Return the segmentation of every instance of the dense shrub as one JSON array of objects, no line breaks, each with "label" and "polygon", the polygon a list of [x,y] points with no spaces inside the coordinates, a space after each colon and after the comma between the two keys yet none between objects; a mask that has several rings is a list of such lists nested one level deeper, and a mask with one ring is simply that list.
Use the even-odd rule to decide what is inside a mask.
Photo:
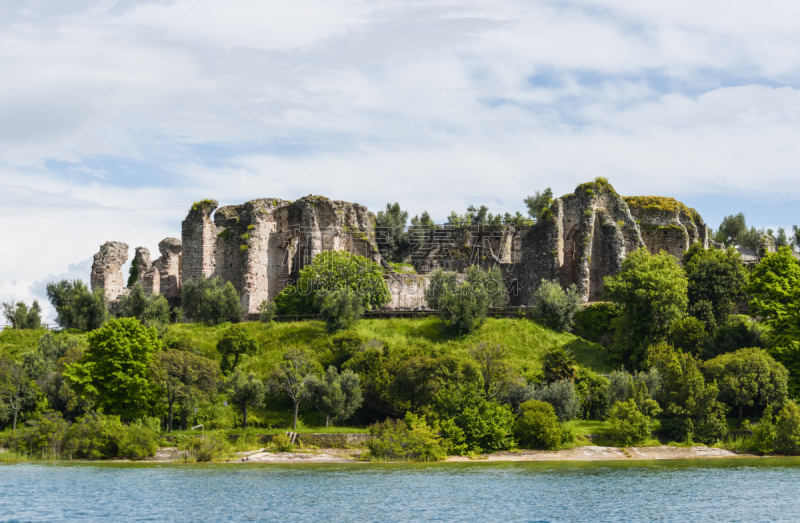
[{"label": "dense shrub", "polygon": [[222,323],[227,321],[235,323],[241,321],[244,312],[239,295],[231,282],[223,283],[220,278],[207,279],[203,274],[196,280],[190,279],[183,283],[182,292],[182,309],[185,316],[193,321],[213,325]]},{"label": "dense shrub", "polygon": [[269,324],[275,321],[276,314],[276,306],[274,301],[263,300],[258,308],[259,312],[259,321]]},{"label": "dense shrub", "polygon": [[764,326],[746,316],[737,315],[739,316],[730,316],[726,323],[718,326],[713,337],[708,344],[704,357],[708,359],[723,354],[733,352],[740,349],[753,347],[764,348]]},{"label": "dense shrub", "polygon": [[727,434],[726,412],[728,408],[717,399],[719,390],[715,382],[707,383],[697,360],[689,354],[678,352],[667,344],[663,343],[649,348],[648,360],[658,371],[663,381],[663,388],[660,395],[663,411],[661,415],[662,427],[674,441],[694,441],[709,444],[717,442]]},{"label": "dense shrub", "polygon": [[789,455],[796,455],[800,454],[800,409],[794,401],[789,401],[783,407],[779,413],[775,429],[775,451],[782,454]]},{"label": "dense shrub", "polygon": [[181,447],[188,455],[195,458],[197,462],[209,462],[224,457],[230,451],[230,444],[224,437],[214,434],[206,434],[200,437],[188,438]]},{"label": "dense shrub", "polygon": [[607,392],[608,409],[612,408],[617,402],[624,402],[630,399],[634,399],[640,408],[643,408],[642,401],[647,399],[652,400],[656,399],[661,388],[662,380],[660,373],[656,368],[652,368],[647,372],[638,372],[634,374],[629,373],[623,370],[613,371],[609,376],[609,386]]},{"label": "dense shrub", "polygon": [[577,292],[577,288],[574,284],[565,292],[558,282],[543,279],[540,285],[533,294],[531,315],[534,320],[546,327],[554,330],[571,332],[574,322],[574,317],[581,309],[581,299]]},{"label": "dense shrub", "polygon": [[575,381],[575,390],[578,395],[580,402],[579,418],[589,420],[600,420],[605,418],[607,407],[607,394],[609,386],[609,379],[591,371],[583,367],[579,367]]},{"label": "dense shrub", "polygon": [[118,303],[117,314],[120,317],[134,317],[140,320],[144,324],[148,326],[154,326],[163,325],[170,322],[170,312],[169,305],[166,298],[160,294],[147,295],[144,290],[141,283],[137,282],[127,290],[129,292],[121,296]]},{"label": "dense shrub", "polygon": [[564,379],[543,386],[533,390],[533,399],[546,402],[552,405],[560,421],[568,421],[576,418],[580,411],[580,401],[572,381]]},{"label": "dense shrub", "polygon": [[76,458],[83,459],[103,459],[116,458],[139,459],[155,455],[159,438],[158,434],[147,428],[134,425],[126,426],[121,423],[118,416],[108,416],[98,413],[88,413],[71,425],[64,421],[60,413],[50,411],[27,421],[25,426],[4,441],[4,445],[17,452],[44,459]]},{"label": "dense shrub", "polygon": [[431,276],[431,282],[426,291],[426,301],[431,308],[439,310],[441,319],[458,332],[464,334],[472,332],[485,321],[488,307],[499,307],[505,305],[507,301],[507,294],[502,274],[497,267],[486,271],[474,265],[469,268],[465,281],[459,284],[455,273],[438,270]]},{"label": "dense shrub", "polygon": [[[618,401],[612,408],[609,414],[609,418],[612,428],[612,436],[620,443],[626,446],[635,445],[641,443],[650,437],[653,429],[653,419],[642,412],[632,398],[626,401]],[[653,413],[657,414],[660,409],[656,408]]]},{"label": "dense shrub", "polygon": [[316,307],[319,311],[322,319],[325,323],[329,332],[333,332],[351,328],[362,316],[364,311],[362,304],[362,300],[358,293],[348,288],[343,288],[339,289],[335,289],[317,298]]},{"label": "dense shrub", "polygon": [[473,383],[440,391],[436,398],[435,411],[440,419],[449,421],[451,429],[447,436],[457,445],[463,445],[466,450],[473,452],[507,450],[514,446],[513,434],[514,416],[510,408],[495,401],[487,400],[480,392],[480,388]]},{"label": "dense shrub", "polygon": [[742,296],[742,288],[746,285],[748,274],[742,262],[740,254],[732,247],[724,250],[720,249],[706,249],[699,243],[695,243],[684,256],[683,261],[688,280],[688,297],[690,307],[701,302],[710,304],[714,319],[718,325],[726,322],[728,316],[733,312],[734,304]]},{"label": "dense shrub", "polygon": [[592,342],[599,343],[605,346],[610,343],[613,331],[613,320],[620,316],[621,312],[621,307],[613,303],[596,303],[591,305],[584,307],[575,314],[574,319],[574,323],[572,332],[576,335]]},{"label": "dense shrub", "polygon": [[760,454],[768,454],[774,451],[776,437],[777,435],[771,407],[768,406],[758,424],[752,425],[748,422],[745,426],[753,431],[750,440],[751,451],[752,450]]},{"label": "dense shrub", "polygon": [[136,460],[155,455],[158,446],[159,436],[151,430],[145,427],[140,427],[136,425],[130,425],[125,427],[118,442],[118,456],[124,458]]},{"label": "dense shrub", "polygon": [[562,439],[562,430],[559,424],[553,407],[548,403],[535,400],[531,400],[520,405],[520,415],[514,424],[514,434],[519,444],[525,448],[540,448],[550,450],[556,450],[560,447]]},{"label": "dense shrub", "polygon": [[270,447],[279,452],[291,452],[294,450],[294,446],[291,441],[291,438],[287,435],[282,433],[276,435],[271,439],[270,443]]},{"label": "dense shrub", "polygon": [[442,439],[437,432],[436,428],[428,425],[424,416],[417,416],[411,413],[407,413],[404,420],[388,420],[382,423],[378,423],[370,427],[370,433],[374,436],[367,444],[370,459],[390,461],[437,461],[445,459],[447,454]]}]

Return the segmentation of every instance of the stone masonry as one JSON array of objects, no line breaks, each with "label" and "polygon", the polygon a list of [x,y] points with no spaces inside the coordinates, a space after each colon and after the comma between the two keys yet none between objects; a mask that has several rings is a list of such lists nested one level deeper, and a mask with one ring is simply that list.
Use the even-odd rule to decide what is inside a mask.
[{"label": "stone masonry", "polygon": [[94,256],[90,279],[92,290],[99,289],[104,289],[106,299],[110,302],[115,301],[123,292],[125,288],[126,282],[123,274],[121,268],[128,258],[128,245],[121,242],[106,242]]},{"label": "stone masonry", "polygon": [[[383,265],[392,296],[388,309],[425,309],[424,293],[431,273],[439,268],[465,274],[471,265],[500,268],[506,281],[510,305],[527,305],[543,279],[557,280],[565,288],[574,285],[584,302],[602,298],[604,277],[617,274],[627,254],[643,246],[654,253],[664,250],[679,260],[694,241],[709,247],[708,228],[696,211],[669,197],[621,197],[606,180],[600,179],[578,186],[574,193],[557,198],[535,225],[517,226],[506,225],[462,227],[443,226],[410,228],[411,247],[405,260],[414,266],[410,273],[392,269],[381,257],[375,238],[375,215],[361,205],[310,195],[295,201],[267,198],[219,208],[218,201],[206,200],[193,204],[182,224],[181,239],[167,238],[159,243],[160,258],[151,262],[148,248],[137,247],[138,277],[147,293],[162,294],[177,304],[183,283],[204,276],[232,283],[240,294],[246,313],[256,313],[263,300],[272,300],[288,284],[297,280],[300,270],[323,251],[343,250],[372,260]],[[92,272],[92,288],[103,288],[111,302],[124,292],[125,281],[120,269],[127,259],[127,244],[108,241],[95,256]],[[762,250],[769,251],[773,246],[765,245]]]}]

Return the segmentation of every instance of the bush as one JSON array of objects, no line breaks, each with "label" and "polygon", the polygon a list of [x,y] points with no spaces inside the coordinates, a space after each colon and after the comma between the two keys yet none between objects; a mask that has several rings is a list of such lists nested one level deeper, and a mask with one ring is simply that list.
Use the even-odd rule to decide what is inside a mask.
[{"label": "bush", "polygon": [[612,303],[596,303],[580,309],[574,316],[573,334],[595,343],[599,343],[605,346],[609,344],[611,340],[613,332],[613,320],[619,317],[621,313],[621,307]]},{"label": "bush", "polygon": [[277,314],[276,311],[276,306],[274,301],[263,300],[258,308],[259,312],[259,319],[262,323],[266,323],[268,324],[274,322]]},{"label": "bush", "polygon": [[580,410],[580,401],[573,382],[565,379],[557,381],[534,390],[532,399],[549,403],[553,406],[557,416],[560,421],[568,421],[576,418]]},{"label": "bush", "polygon": [[147,296],[145,293],[141,283],[137,282],[129,288],[129,292],[120,297],[117,311],[119,317],[134,317],[148,325],[163,325],[169,323],[170,318],[169,305],[166,298],[162,295],[158,294]]},{"label": "bush", "polygon": [[746,316],[739,315],[729,317],[729,319],[725,324],[718,326],[713,336],[708,345],[705,357],[710,358],[723,354],[733,352],[739,349],[753,347],[764,348],[764,326]]},{"label": "bush", "polygon": [[146,457],[154,456],[158,447],[159,435],[145,427],[141,427],[134,425],[130,425],[125,427],[118,442],[118,456],[121,457],[134,460],[142,459]]},{"label": "bush", "polygon": [[370,432],[373,436],[367,445],[370,452],[369,457],[374,460],[403,461],[439,461],[445,459],[447,454],[441,437],[437,434],[436,427],[431,427],[427,424],[424,416],[417,416],[411,413],[407,413],[404,420],[388,420],[383,423],[378,423],[370,427]]},{"label": "bush", "polygon": [[56,322],[63,328],[76,328],[89,331],[99,328],[108,318],[107,302],[103,290],[99,289],[92,291],[80,280],[71,281],[63,280],[57,283],[48,283],[46,287],[47,296],[57,314]]},{"label": "bush", "polygon": [[787,402],[779,413],[777,422],[775,428],[775,451],[782,454],[789,455],[796,455],[800,454],[800,409],[794,401]]},{"label": "bush", "polygon": [[751,429],[753,434],[751,440],[751,444],[752,450],[760,454],[768,454],[774,451],[776,438],[776,427],[773,420],[772,407],[767,407],[761,419],[757,425],[752,426],[747,422],[745,426]]},{"label": "bush", "polygon": [[533,295],[532,303],[533,307],[531,313],[534,320],[546,327],[554,330],[571,332],[574,322],[574,317],[581,309],[581,299],[574,284],[565,292],[558,282],[543,279],[540,285]]},{"label": "bush", "polygon": [[556,450],[560,447],[562,440],[562,431],[553,408],[549,403],[535,400],[531,400],[520,405],[521,413],[514,426],[514,434],[519,444],[526,448],[541,448],[549,450]]},{"label": "bush", "polygon": [[270,446],[277,452],[292,452],[294,449],[294,447],[289,436],[285,434],[279,434],[274,436],[270,442]]},{"label": "bush", "polygon": [[231,282],[222,283],[220,278],[207,279],[203,274],[196,280],[190,279],[183,283],[182,292],[182,308],[186,317],[194,321],[212,325],[218,324],[228,321],[235,323],[241,321],[244,312],[239,295]]},{"label": "bush", "polygon": [[609,386],[609,380],[583,367],[579,367],[575,382],[575,389],[580,401],[580,411],[579,418],[589,420],[601,420],[605,418],[607,407],[607,393]]},{"label": "bush", "polygon": [[457,275],[453,272],[438,270],[431,277],[431,283],[426,291],[426,301],[431,308],[439,310],[442,321],[453,327],[461,334],[471,333],[485,321],[488,307],[499,307],[505,305],[507,301],[507,294],[502,274],[497,267],[486,271],[477,266],[473,265],[469,268],[465,282],[457,284]]},{"label": "bush", "polygon": [[[513,432],[514,416],[509,407],[494,401],[489,401],[479,392],[480,388],[474,384],[463,385],[442,391],[438,394],[436,399],[435,410],[440,419],[446,420],[454,430],[449,431],[449,438],[457,445],[463,445],[466,450],[473,452],[506,450],[514,447]],[[458,439],[452,436],[457,433],[459,434]]]},{"label": "bush", "polygon": [[619,401],[612,408],[609,414],[609,418],[612,428],[612,436],[619,442],[626,446],[635,445],[643,442],[651,436],[653,425],[653,419],[642,413],[633,398],[623,402]]},{"label": "bush", "polygon": [[71,457],[86,459],[105,459],[118,455],[118,444],[124,429],[117,416],[106,416],[100,413],[88,413],[78,419],[69,427],[67,448]]},{"label": "bush", "polygon": [[332,332],[349,329],[362,317],[364,310],[362,306],[362,299],[356,292],[346,288],[333,290],[317,298],[317,308],[320,312],[322,319],[326,324],[328,331]]},{"label": "bush", "polygon": [[227,440],[223,437],[213,434],[206,434],[202,436],[190,438],[182,447],[186,451],[188,456],[194,457],[197,462],[209,462],[224,457],[228,453],[230,446]]}]

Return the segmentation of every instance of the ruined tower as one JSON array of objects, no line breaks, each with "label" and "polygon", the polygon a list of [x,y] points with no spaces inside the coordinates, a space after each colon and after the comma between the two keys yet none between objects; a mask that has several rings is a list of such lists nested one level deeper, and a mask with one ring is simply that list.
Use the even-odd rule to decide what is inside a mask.
[{"label": "ruined tower", "polygon": [[99,253],[95,254],[91,272],[90,281],[92,290],[99,289],[103,289],[106,297],[109,302],[116,301],[119,296],[123,293],[126,283],[121,267],[128,260],[128,245],[121,242],[107,242],[101,246]]}]

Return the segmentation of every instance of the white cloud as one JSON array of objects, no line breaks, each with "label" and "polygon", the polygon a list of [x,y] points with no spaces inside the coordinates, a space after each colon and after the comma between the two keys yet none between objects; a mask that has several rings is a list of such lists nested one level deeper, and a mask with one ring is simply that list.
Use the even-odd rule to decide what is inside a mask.
[{"label": "white cloud", "polygon": [[[71,274],[73,260],[86,260],[102,242],[114,239],[155,249],[160,238],[179,235],[181,220],[192,201],[207,197],[234,203],[257,197],[295,198],[311,192],[362,203],[377,211],[389,200],[398,200],[414,214],[426,209],[439,217],[472,203],[489,205],[493,213],[521,209],[523,196],[549,186],[560,194],[595,176],[607,176],[621,193],[764,202],[776,196],[795,201],[800,193],[796,171],[800,126],[798,5],[774,0],[758,4],[737,0],[723,4],[682,1],[650,3],[616,0],[600,3],[585,1],[347,1],[259,2],[236,0],[222,5],[192,0],[125,1],[85,0],[81,2],[0,4],[0,122],[0,246],[0,297],[35,296],[32,285],[46,274]],[[792,218],[776,212],[753,225],[791,224]]]}]

